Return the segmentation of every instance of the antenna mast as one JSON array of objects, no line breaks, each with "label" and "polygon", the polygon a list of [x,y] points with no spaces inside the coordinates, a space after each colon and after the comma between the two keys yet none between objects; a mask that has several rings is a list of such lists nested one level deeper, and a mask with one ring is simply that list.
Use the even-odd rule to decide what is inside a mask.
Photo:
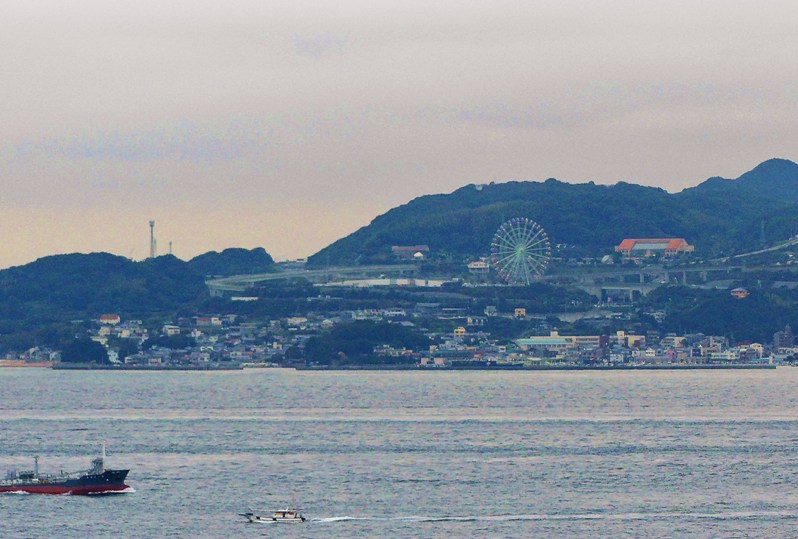
[{"label": "antenna mast", "polygon": [[150,229],[150,258],[155,258],[157,255],[157,247],[156,240],[154,234],[155,221],[150,219],[149,223]]}]

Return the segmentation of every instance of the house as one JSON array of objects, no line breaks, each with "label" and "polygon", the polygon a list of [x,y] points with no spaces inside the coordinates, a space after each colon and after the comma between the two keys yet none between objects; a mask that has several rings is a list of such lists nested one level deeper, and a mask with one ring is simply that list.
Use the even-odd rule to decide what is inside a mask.
[{"label": "house", "polygon": [[630,347],[640,347],[644,345],[646,341],[646,337],[642,335],[638,335],[628,334],[624,331],[618,330],[613,341],[617,343],[619,346]]},{"label": "house", "polygon": [[217,326],[217,327],[222,325],[222,319],[218,316],[197,316],[196,319],[195,325],[200,327],[213,326]]},{"label": "house", "polygon": [[713,352],[708,355],[710,361],[735,361],[739,360],[739,350],[733,349],[729,349],[721,352]]},{"label": "house", "polygon": [[392,246],[391,250],[395,257],[401,260],[423,260],[427,255],[430,249],[428,245],[411,245],[409,246]]},{"label": "house", "polygon": [[488,262],[481,260],[476,261],[472,261],[467,264],[467,266],[469,273],[474,274],[481,275],[489,273],[490,266]]},{"label": "house", "polygon": [[730,293],[733,297],[740,299],[746,298],[749,294],[749,293],[746,288],[739,287],[738,288],[734,288]]},{"label": "house", "polygon": [[615,363],[627,362],[632,356],[629,349],[617,346],[611,349],[609,353],[609,358],[610,362]]},{"label": "house", "polygon": [[487,321],[487,317],[483,316],[468,316],[466,319],[467,326],[484,326]]},{"label": "house", "polygon": [[105,325],[115,325],[120,323],[122,318],[117,314],[102,314],[98,319],[98,323]]},{"label": "house", "polygon": [[445,358],[441,357],[421,357],[418,366],[423,367],[445,367],[446,363]]}]

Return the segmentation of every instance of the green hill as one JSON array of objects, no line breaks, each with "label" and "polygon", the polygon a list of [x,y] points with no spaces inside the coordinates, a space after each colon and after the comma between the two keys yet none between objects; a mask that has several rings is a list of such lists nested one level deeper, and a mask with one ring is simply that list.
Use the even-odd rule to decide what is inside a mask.
[{"label": "green hill", "polygon": [[[0,271],[0,350],[19,349],[35,345],[55,346],[67,339],[89,319],[95,319],[101,314],[109,312],[121,314],[126,318],[143,318],[177,309],[201,299],[206,292],[203,279],[183,262],[170,255],[138,262],[106,253],[72,254],[44,257],[29,264]],[[70,321],[81,321],[75,327]]]},{"label": "green hill", "polygon": [[202,275],[225,276],[252,273],[267,273],[275,271],[274,259],[262,248],[257,248],[250,250],[239,248],[227,248],[220,253],[214,251],[203,254],[193,258],[188,263],[193,270]]},{"label": "green hill", "polygon": [[770,160],[736,180],[709,180],[698,187],[672,195],[661,189],[620,182],[611,186],[593,184],[568,184],[552,179],[541,182],[513,182],[484,185],[469,185],[448,194],[422,196],[375,218],[370,224],[335,242],[309,258],[308,263],[312,266],[392,261],[391,246],[427,244],[432,252],[467,258],[488,255],[492,236],[503,221],[513,217],[530,217],[546,230],[554,245],[569,245],[574,256],[607,254],[625,237],[685,237],[704,257],[740,252],[761,246],[763,222],[766,241],[777,241],[795,233],[793,223],[798,223],[797,188],[790,196],[773,197],[775,186],[788,191],[793,182],[798,183],[797,164],[784,160]]},{"label": "green hill", "polygon": [[186,262],[169,255],[137,262],[107,253],[69,254],[44,257],[28,264],[0,271],[0,351],[21,350],[36,345],[57,346],[73,337],[91,320],[104,313],[116,313],[125,318],[165,320],[180,312],[191,312],[210,296],[204,282],[205,274],[228,275],[238,273],[264,272],[273,269],[273,261],[266,251],[261,248],[249,251],[244,249],[228,249],[220,253],[206,253]]},{"label": "green hill", "polygon": [[715,196],[733,193],[779,201],[798,203],[798,164],[787,160],[774,158],[764,162],[735,180],[716,177],[711,178],[693,188],[685,189],[684,194],[710,194]]}]

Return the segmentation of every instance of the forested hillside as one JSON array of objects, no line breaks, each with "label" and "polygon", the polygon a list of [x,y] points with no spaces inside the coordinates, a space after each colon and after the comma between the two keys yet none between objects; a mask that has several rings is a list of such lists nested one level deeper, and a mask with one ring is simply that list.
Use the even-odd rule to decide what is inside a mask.
[{"label": "forested hillside", "polygon": [[263,272],[273,270],[273,261],[264,249],[228,249],[220,253],[207,253],[187,262],[170,255],[137,262],[107,253],[57,255],[45,257],[28,264],[0,271],[0,352],[11,349],[19,350],[35,345],[56,347],[70,339],[89,321],[104,313],[116,313],[127,319],[155,319],[161,323],[178,312],[193,312],[197,306],[208,299],[208,291],[204,281],[204,275]]},{"label": "forested hillside", "polygon": [[547,232],[554,245],[569,245],[575,254],[587,256],[610,252],[625,237],[685,237],[704,257],[735,253],[760,247],[763,241],[771,242],[786,238],[798,231],[798,207],[795,202],[798,195],[780,196],[784,192],[798,193],[798,164],[785,160],[770,160],[736,180],[709,180],[699,187],[672,194],[660,189],[621,182],[611,186],[593,184],[568,184],[552,179],[541,182],[513,182],[484,185],[469,185],[449,194],[423,196],[378,217],[368,225],[330,245],[309,259],[310,266],[392,261],[391,246],[427,244],[433,252],[471,258],[488,254],[491,238],[501,223],[512,217],[528,217],[538,222]]}]

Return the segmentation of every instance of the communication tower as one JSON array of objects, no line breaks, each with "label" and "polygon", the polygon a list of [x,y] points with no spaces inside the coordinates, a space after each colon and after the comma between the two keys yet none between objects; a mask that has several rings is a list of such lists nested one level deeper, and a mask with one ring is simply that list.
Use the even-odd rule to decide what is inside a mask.
[{"label": "communication tower", "polygon": [[150,231],[150,258],[155,258],[157,255],[157,247],[156,240],[154,234],[154,229],[155,223],[154,219],[149,221]]}]

